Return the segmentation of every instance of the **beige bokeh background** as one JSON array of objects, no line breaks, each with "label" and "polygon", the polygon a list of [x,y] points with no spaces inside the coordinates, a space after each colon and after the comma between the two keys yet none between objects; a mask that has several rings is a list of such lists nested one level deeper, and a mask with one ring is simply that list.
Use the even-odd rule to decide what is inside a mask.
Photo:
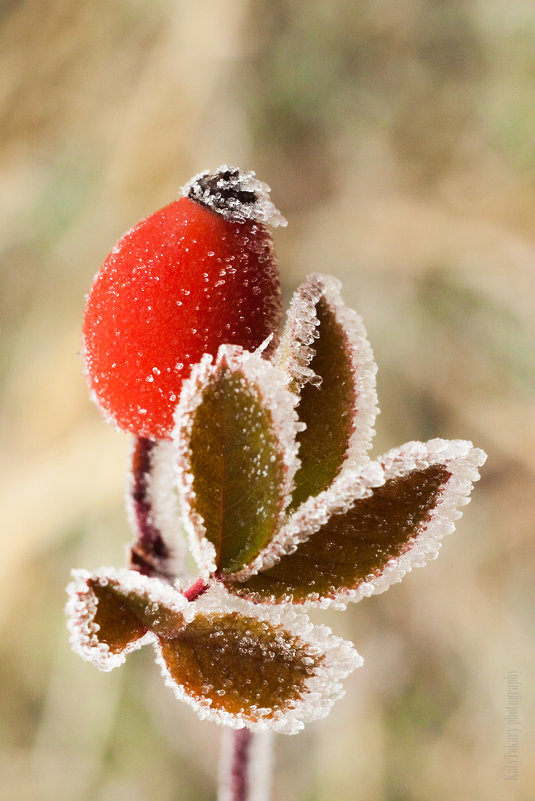
[{"label": "beige bokeh background", "polygon": [[[530,0],[370,0],[293,3],[280,0],[95,0],[4,0],[0,5],[0,185],[2,396],[0,485],[2,525],[1,593],[0,780],[2,797],[14,801],[187,801],[214,799],[219,730],[173,700],[146,651],[133,654],[121,670],[102,675],[70,652],[63,619],[64,589],[71,566],[121,565],[129,535],[123,507],[123,477],[129,438],[107,427],[89,401],[79,355],[84,293],[101,261],[126,227],[170,200],[193,173],[225,162],[253,169],[272,186],[274,200],[290,221],[275,237],[287,296],[310,270],[333,273],[343,280],[346,301],[364,316],[379,365],[380,402],[376,454],[405,440],[437,436],[469,438],[490,453],[484,475],[457,531],[445,544],[439,560],[384,594],[341,612],[315,615],[355,642],[366,664],[347,681],[347,695],[327,720],[314,724],[298,737],[277,739],[274,801],[526,801],[534,796],[534,575],[535,115],[535,9]],[[514,727],[507,711],[508,674],[521,676],[519,771],[512,781],[503,756]]]}]

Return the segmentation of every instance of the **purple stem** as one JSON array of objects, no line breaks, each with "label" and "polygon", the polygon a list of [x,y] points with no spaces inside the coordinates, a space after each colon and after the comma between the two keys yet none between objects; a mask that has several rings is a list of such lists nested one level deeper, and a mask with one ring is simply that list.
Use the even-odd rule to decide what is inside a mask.
[{"label": "purple stem", "polygon": [[183,594],[188,601],[191,602],[195,600],[207,590],[209,586],[202,578],[200,578],[192,584]]},{"label": "purple stem", "polygon": [[248,801],[249,797],[249,771],[251,744],[253,735],[249,729],[243,728],[232,732],[232,749],[230,765],[230,790],[229,801]]},{"label": "purple stem", "polygon": [[141,437],[136,437],[132,451],[131,464],[130,497],[132,515],[135,525],[137,536],[130,550],[130,568],[136,570],[146,576],[158,576],[168,579],[173,579],[165,570],[165,564],[171,555],[160,531],[154,521],[152,513],[152,502],[150,494],[150,478],[152,470],[152,451],[156,445],[154,441]]},{"label": "purple stem", "polygon": [[222,749],[220,763],[219,790],[218,801],[269,801],[270,797],[272,764],[271,759],[272,740],[269,731],[256,734],[245,728],[236,731],[227,729],[223,732]]}]

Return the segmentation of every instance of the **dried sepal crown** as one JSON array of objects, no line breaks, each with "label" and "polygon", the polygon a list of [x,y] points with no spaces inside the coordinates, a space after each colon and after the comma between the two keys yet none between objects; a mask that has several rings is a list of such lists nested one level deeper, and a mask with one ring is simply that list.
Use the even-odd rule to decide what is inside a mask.
[{"label": "dried sepal crown", "polygon": [[181,189],[183,196],[191,199],[222,215],[227,220],[237,222],[249,221],[262,223],[274,227],[287,225],[287,221],[278,209],[273,204],[270,197],[270,186],[258,179],[254,171],[247,171],[224,164],[213,171],[205,170],[192,177]]}]

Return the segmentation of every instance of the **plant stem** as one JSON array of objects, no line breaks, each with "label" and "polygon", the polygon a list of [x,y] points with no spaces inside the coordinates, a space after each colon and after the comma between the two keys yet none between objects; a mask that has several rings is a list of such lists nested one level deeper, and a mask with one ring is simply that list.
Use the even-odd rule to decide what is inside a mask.
[{"label": "plant stem", "polygon": [[233,732],[233,750],[230,769],[231,775],[231,779],[232,801],[247,801],[249,796],[249,768],[251,741],[253,734],[248,730],[244,728]]},{"label": "plant stem", "polygon": [[223,733],[220,763],[220,776],[218,801],[269,801],[270,791],[271,759],[271,734],[267,732],[254,735],[250,730],[244,728],[236,730],[226,729]]},{"label": "plant stem", "polygon": [[186,599],[190,602],[194,601],[208,589],[209,585],[201,578],[199,578],[185,591],[183,593]]},{"label": "plant stem", "polygon": [[131,452],[131,462],[128,494],[129,514],[135,534],[135,539],[130,551],[130,568],[137,570],[144,575],[151,576],[160,576],[166,579],[170,578],[164,567],[170,556],[169,550],[160,531],[155,523],[153,515],[151,491],[151,474],[153,470],[152,456],[156,446],[155,442],[145,438],[135,436]]}]

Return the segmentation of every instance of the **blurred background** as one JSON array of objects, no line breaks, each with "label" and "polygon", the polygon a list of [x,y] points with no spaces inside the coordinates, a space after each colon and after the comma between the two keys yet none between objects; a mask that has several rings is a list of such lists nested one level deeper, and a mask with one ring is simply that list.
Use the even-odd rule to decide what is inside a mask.
[{"label": "blurred background", "polygon": [[[195,172],[227,162],[257,171],[290,224],[275,235],[286,297],[311,270],[333,273],[343,280],[346,301],[363,315],[379,366],[380,405],[375,454],[408,440],[439,436],[471,439],[490,456],[457,533],[447,540],[438,560],[387,592],[341,612],[315,615],[355,643],[366,665],[346,682],[347,695],[327,720],[310,725],[301,736],[277,738],[274,801],[526,801],[535,797],[535,745],[534,534],[535,422],[534,407],[535,281],[535,10],[531,0],[369,0],[293,3],[282,0],[91,0],[3,0],[0,4],[0,218],[2,347],[0,499],[3,529],[0,569],[0,778],[2,798],[16,801],[214,801],[220,731],[177,702],[163,686],[148,649],[131,655],[123,669],[103,675],[70,652],[64,621],[65,586],[72,566],[122,565],[129,534],[122,501],[128,438],[105,425],[88,399],[79,352],[84,296],[96,270],[124,229],[174,198],[179,187]],[[515,729],[507,705],[512,676],[521,680],[517,770],[504,758]]]}]

